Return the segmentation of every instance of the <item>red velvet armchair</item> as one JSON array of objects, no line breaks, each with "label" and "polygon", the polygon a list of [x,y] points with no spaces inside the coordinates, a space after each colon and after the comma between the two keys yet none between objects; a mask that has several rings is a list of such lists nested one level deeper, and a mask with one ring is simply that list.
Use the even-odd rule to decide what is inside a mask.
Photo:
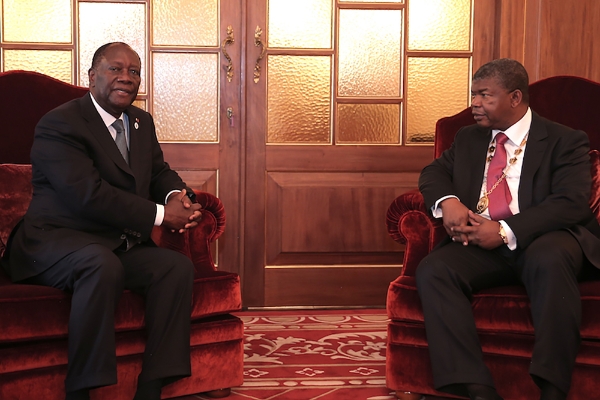
[{"label": "red velvet armchair", "polygon": [[[388,231],[393,239],[406,245],[401,275],[390,284],[387,296],[387,309],[389,318],[386,374],[388,387],[394,390],[399,398],[418,399],[423,394],[449,396],[433,390],[433,381],[420,301],[415,284],[415,271],[420,261],[446,234],[441,222],[431,217],[418,190],[402,194],[390,205],[387,216]],[[529,301],[523,287],[511,286],[484,290],[475,295],[472,302],[476,323],[486,362],[494,377],[498,392],[507,400],[527,400],[539,398],[539,390],[527,374],[534,340]],[[600,221],[600,152],[600,124],[597,119],[600,108],[600,84],[578,77],[560,76],[545,79],[530,85],[530,107],[541,115],[568,126],[586,131],[590,139],[593,183],[590,205]],[[580,282],[583,312],[581,333],[582,342],[573,377],[569,400],[587,400],[600,398],[600,312],[600,280]],[[474,123],[469,108],[457,114],[440,120],[436,124],[434,154],[437,158],[452,143],[454,136],[460,127]]]},{"label": "red velvet armchair", "polygon": [[[225,226],[225,211],[219,199],[209,193],[197,192],[197,198],[203,208],[203,217],[198,227],[182,235],[158,228],[153,231],[153,239],[158,245],[176,250],[190,257],[196,266],[193,296],[191,342],[192,376],[163,388],[163,398],[208,392],[214,396],[224,397],[232,386],[239,386],[243,381],[243,323],[229,312],[241,310],[240,278],[236,274],[215,270],[209,245],[222,234]],[[34,399],[63,400],[67,357],[67,323],[70,306],[70,296],[54,288],[12,283],[0,267],[0,400],[25,400]],[[67,84],[41,74],[22,71],[13,71],[0,74],[0,201],[0,257],[3,253],[8,235],[18,220],[25,212],[31,197],[31,167],[29,163],[29,154],[35,126],[40,117],[53,108],[71,99],[82,96],[88,89]],[[92,392],[92,400],[107,399],[114,400],[131,399],[135,391],[137,378],[141,368],[141,359],[145,344],[143,299],[138,295],[125,290],[119,304],[115,323],[118,363],[118,383]]]}]

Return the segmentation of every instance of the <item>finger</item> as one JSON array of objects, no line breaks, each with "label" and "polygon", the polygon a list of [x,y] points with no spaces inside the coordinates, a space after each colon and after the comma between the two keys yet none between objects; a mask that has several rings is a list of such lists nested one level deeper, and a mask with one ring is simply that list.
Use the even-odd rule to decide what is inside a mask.
[{"label": "finger", "polygon": [[474,211],[469,210],[469,218],[480,223],[487,221],[485,220],[487,219],[482,216],[473,212]]},{"label": "finger", "polygon": [[463,234],[467,235],[473,233],[475,229],[473,226],[469,226],[465,225],[466,226],[457,226],[452,228],[452,231],[454,235],[463,235]]},{"label": "finger", "polygon": [[198,211],[196,211],[190,216],[190,220],[195,220],[199,219],[202,215],[202,213]]},{"label": "finger", "polygon": [[185,225],[185,229],[190,229],[196,227],[198,225],[197,222],[190,222],[192,223],[188,223]]},{"label": "finger", "polygon": [[482,224],[476,220],[472,219],[469,219],[469,223],[473,226],[479,226]]}]

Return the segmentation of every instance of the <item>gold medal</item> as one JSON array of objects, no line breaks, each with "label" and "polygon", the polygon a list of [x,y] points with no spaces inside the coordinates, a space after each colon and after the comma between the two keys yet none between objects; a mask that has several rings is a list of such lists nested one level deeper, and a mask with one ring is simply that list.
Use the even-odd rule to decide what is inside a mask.
[{"label": "gold medal", "polygon": [[483,195],[485,196],[481,197],[477,205],[477,213],[480,214],[488,208],[489,202],[487,195]]}]

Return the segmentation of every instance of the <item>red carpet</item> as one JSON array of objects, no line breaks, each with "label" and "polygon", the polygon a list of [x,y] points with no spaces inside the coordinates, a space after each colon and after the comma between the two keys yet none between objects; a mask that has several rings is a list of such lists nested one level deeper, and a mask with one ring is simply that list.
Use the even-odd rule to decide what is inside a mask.
[{"label": "red carpet", "polygon": [[230,400],[246,399],[305,400],[358,399],[381,400],[396,399],[392,392],[385,387],[385,351],[387,318],[385,310],[352,310],[328,311],[242,312],[237,314],[245,323],[245,381],[242,387],[233,388]]},{"label": "red carpet", "polygon": [[[385,386],[385,361],[387,318],[385,310],[361,310],[251,311],[234,313],[244,321],[245,333],[244,385],[233,388],[228,400],[395,400],[395,394]],[[210,399],[201,395],[180,397],[176,400]],[[426,397],[422,400],[444,400],[436,397]]]}]

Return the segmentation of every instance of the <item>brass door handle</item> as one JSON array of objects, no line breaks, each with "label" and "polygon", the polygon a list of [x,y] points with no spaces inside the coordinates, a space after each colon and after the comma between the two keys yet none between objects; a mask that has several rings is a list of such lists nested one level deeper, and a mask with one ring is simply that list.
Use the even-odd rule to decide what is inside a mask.
[{"label": "brass door handle", "polygon": [[226,70],[227,72],[227,78],[228,82],[231,82],[233,77],[233,67],[232,60],[226,50],[226,46],[234,43],[233,29],[230,24],[227,28],[227,37],[222,43],[221,47],[224,57],[227,59],[228,63]]},{"label": "brass door handle", "polygon": [[260,77],[261,73],[261,69],[259,64],[266,52],[266,49],[261,39],[262,33],[262,29],[257,25],[255,32],[255,41],[254,43],[256,47],[261,47],[261,52],[259,56],[256,61],[254,69],[254,82],[258,84]]}]

